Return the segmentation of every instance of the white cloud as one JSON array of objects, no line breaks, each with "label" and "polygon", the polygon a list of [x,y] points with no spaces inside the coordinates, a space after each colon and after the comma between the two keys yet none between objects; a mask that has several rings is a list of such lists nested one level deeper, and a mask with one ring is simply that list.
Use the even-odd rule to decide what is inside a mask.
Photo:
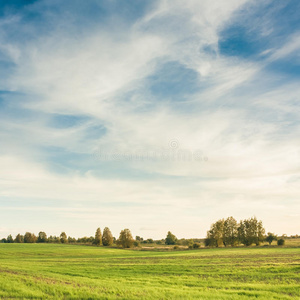
[{"label": "white cloud", "polygon": [[274,51],[274,53],[270,56],[269,60],[272,61],[284,58],[291,54],[296,53],[294,52],[299,51],[300,45],[300,34],[298,31],[297,33],[292,35],[288,40],[288,42],[279,48]]},{"label": "white cloud", "polygon": [[[252,62],[237,58],[224,57],[218,50],[219,34],[239,8],[253,1],[228,1],[224,2],[198,1],[161,1],[159,5],[126,31],[121,28],[119,34],[96,27],[79,39],[71,36],[65,27],[56,26],[51,34],[35,38],[23,45],[2,38],[1,49],[15,64],[14,72],[3,81],[3,88],[25,94],[15,102],[25,113],[32,112],[36,117],[29,122],[16,121],[17,117],[6,117],[0,120],[1,137],[5,144],[0,155],[0,195],[6,199],[21,199],[25,205],[14,206],[16,210],[47,210],[70,220],[88,220],[84,228],[97,224],[99,215],[106,222],[112,221],[115,231],[127,223],[135,228],[149,228],[150,223],[156,224],[148,233],[158,238],[171,227],[182,236],[192,227],[191,236],[203,236],[210,223],[216,218],[232,214],[243,217],[258,212],[268,218],[263,209],[271,210],[274,215],[290,214],[293,209],[283,202],[286,197],[290,200],[299,197],[297,182],[299,159],[299,127],[294,125],[291,133],[285,134],[286,127],[267,118],[271,112],[277,113],[278,117],[287,122],[289,113],[298,113],[294,108],[299,89],[291,84],[283,84],[270,93],[270,88],[257,84],[262,82],[270,75],[262,71],[265,65],[273,59],[278,59],[295,52],[298,48],[298,36],[294,36],[289,43],[273,53],[268,61]],[[209,158],[207,162],[146,161],[112,162],[104,167],[98,160],[91,166],[90,162],[84,171],[74,164],[74,169],[68,169],[68,174],[59,174],[49,171],[49,162],[42,161],[48,151],[39,149],[41,145],[45,147],[59,147],[71,153],[91,154],[96,151],[130,153],[169,150],[169,142],[174,139],[179,142],[179,150],[200,151]],[[199,91],[180,103],[167,102],[163,97],[157,100],[148,88],[150,75],[154,75],[160,66],[172,60],[198,73]],[[49,122],[53,113],[89,116],[88,120],[69,128],[51,128]],[[97,140],[88,138],[89,127],[102,125],[106,128],[106,133]],[[97,175],[100,168],[115,168],[115,178],[104,178]],[[49,198],[55,203],[63,202],[63,207],[49,208]],[[39,202],[41,206],[26,205],[29,198]],[[128,179],[120,175],[122,167],[128,171]],[[131,178],[130,172],[137,172],[140,176],[139,180]],[[118,202],[129,206],[114,207],[108,204]],[[95,210],[85,205],[100,205]],[[277,222],[270,220],[269,225],[275,226]],[[17,23],[21,20],[16,18],[9,21]]]}]

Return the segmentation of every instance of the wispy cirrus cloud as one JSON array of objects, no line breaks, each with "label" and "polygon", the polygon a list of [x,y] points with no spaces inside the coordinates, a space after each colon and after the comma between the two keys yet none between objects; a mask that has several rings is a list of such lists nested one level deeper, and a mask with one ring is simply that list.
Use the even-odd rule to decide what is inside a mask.
[{"label": "wispy cirrus cloud", "polygon": [[[150,4],[123,3],[118,10],[116,1],[91,2],[83,7],[80,3],[40,1],[34,2],[25,7],[6,9],[0,20],[0,57],[1,71],[0,118],[1,160],[0,183],[3,208],[11,201],[26,215],[29,207],[40,207],[51,232],[50,216],[46,212],[50,202],[54,205],[64,204],[62,210],[52,210],[51,216],[62,216],[58,224],[63,225],[62,211],[67,214],[70,231],[77,217],[87,220],[82,230],[89,231],[92,224],[98,227],[96,215],[88,211],[88,206],[103,210],[102,219],[113,224],[114,230],[119,231],[130,215],[130,226],[140,234],[139,228],[146,228],[158,218],[163,218],[153,230],[146,233],[158,238],[169,228],[184,236],[186,231],[203,236],[212,220],[232,214],[238,218],[256,214],[275,230],[278,223],[265,212],[271,209],[273,215],[282,220],[298,207],[295,201],[299,195],[296,186],[299,180],[299,115],[297,79],[300,73],[294,68],[297,63],[298,35],[296,19],[287,17],[284,32],[275,16],[288,10],[292,4],[273,4],[273,8],[268,1],[228,1],[221,3],[192,1],[157,1]],[[178,151],[201,151],[208,161],[140,160],[115,160],[105,161],[93,156],[98,152],[127,154],[169,150],[172,139],[178,142]],[[277,230],[294,233],[293,228],[280,226]],[[39,226],[27,220],[33,231]],[[284,68],[278,63],[283,59],[287,62]],[[146,213],[147,218],[136,217]],[[76,211],[79,204],[83,212]],[[196,225],[202,229],[190,229]]]}]

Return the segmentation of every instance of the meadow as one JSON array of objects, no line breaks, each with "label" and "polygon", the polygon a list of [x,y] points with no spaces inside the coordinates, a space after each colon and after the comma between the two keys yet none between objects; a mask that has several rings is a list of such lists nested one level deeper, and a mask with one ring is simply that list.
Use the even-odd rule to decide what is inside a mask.
[{"label": "meadow", "polygon": [[54,244],[0,244],[0,299],[7,299],[215,299],[300,299],[300,247],[262,247],[240,248],[203,249],[179,251],[142,251],[86,246]]}]

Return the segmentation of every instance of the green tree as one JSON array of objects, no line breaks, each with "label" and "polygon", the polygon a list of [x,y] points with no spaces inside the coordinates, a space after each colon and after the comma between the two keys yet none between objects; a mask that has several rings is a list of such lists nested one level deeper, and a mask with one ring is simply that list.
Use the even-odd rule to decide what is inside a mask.
[{"label": "green tree", "polygon": [[102,243],[102,236],[101,229],[99,228],[97,228],[95,235],[94,244],[100,246]]},{"label": "green tree", "polygon": [[270,246],[272,242],[277,239],[277,236],[275,234],[268,232],[267,236],[265,240],[269,243]]},{"label": "green tree", "polygon": [[224,234],[224,219],[221,219],[216,222],[212,224],[210,230],[207,232],[207,236],[205,241],[205,245],[208,246],[214,246],[219,247],[223,244]]},{"label": "green tree", "polygon": [[24,241],[24,236],[20,234],[18,234],[15,239],[15,243],[23,243]]},{"label": "green tree", "polygon": [[265,229],[263,228],[262,221],[258,221],[254,216],[254,218],[246,219],[242,221],[240,221],[238,229],[238,236],[239,242],[240,242],[245,245],[248,246],[252,245],[254,242],[257,246],[258,245],[264,240]]},{"label": "green tree", "polygon": [[285,240],[281,238],[277,240],[277,245],[279,246],[283,246],[285,244]]},{"label": "green tree", "polygon": [[210,231],[207,231],[207,236],[204,241],[205,246],[207,247],[211,247],[215,246],[215,243],[210,234]]},{"label": "green tree", "polygon": [[49,242],[47,243],[60,243],[60,241],[58,237],[50,235],[47,241]]},{"label": "green tree", "polygon": [[238,238],[238,229],[237,231],[238,226],[237,221],[231,216],[232,217],[228,217],[224,222],[223,233],[223,243],[225,247],[228,245],[234,246],[237,242]]},{"label": "green tree", "polygon": [[95,243],[95,237],[91,236],[88,238],[87,237],[87,242],[93,244]]},{"label": "green tree", "polygon": [[45,232],[39,232],[37,240],[38,243],[46,243],[47,241],[47,236]]},{"label": "green tree", "polygon": [[133,244],[134,240],[131,233],[129,229],[125,229],[120,232],[119,240],[118,238],[117,243],[117,244],[122,246],[124,248],[129,248],[133,246]]},{"label": "green tree", "polygon": [[253,226],[255,230],[255,243],[257,246],[261,244],[264,240],[265,236],[265,229],[264,229],[262,221],[258,221],[256,218],[252,218]]},{"label": "green tree", "polygon": [[6,240],[7,243],[13,243],[14,241],[12,235],[11,234],[9,235],[8,236]]},{"label": "green tree", "polygon": [[176,236],[174,235],[169,231],[168,232],[165,240],[165,244],[168,245],[175,245],[175,244],[177,240]]},{"label": "green tree", "polygon": [[60,242],[63,243],[68,243],[68,239],[66,233],[64,232],[63,231],[60,235]]},{"label": "green tree", "polygon": [[102,242],[103,246],[111,246],[113,243],[113,237],[111,232],[109,228],[107,227],[105,227],[103,231]]},{"label": "green tree", "polygon": [[72,237],[69,236],[68,239],[68,243],[76,243],[76,238]]},{"label": "green tree", "polygon": [[253,244],[254,240],[254,232],[251,227],[251,223],[249,218],[248,220],[241,220],[239,224],[238,231],[238,237],[240,242],[246,246],[249,246]]},{"label": "green tree", "polygon": [[37,239],[35,235],[33,233],[27,232],[26,232],[24,236],[24,243],[35,243]]}]

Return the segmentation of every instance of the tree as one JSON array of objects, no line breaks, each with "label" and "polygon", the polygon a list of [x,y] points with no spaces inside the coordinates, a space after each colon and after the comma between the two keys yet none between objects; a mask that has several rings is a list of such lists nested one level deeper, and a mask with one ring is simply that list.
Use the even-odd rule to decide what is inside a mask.
[{"label": "tree", "polygon": [[238,236],[238,232],[237,227],[238,229],[237,221],[231,216],[232,217],[228,217],[224,222],[223,235],[223,243],[225,247],[228,245],[234,246],[237,242]]},{"label": "tree", "polygon": [[277,241],[277,245],[279,246],[283,246],[285,244],[285,240],[281,238],[278,240]]},{"label": "tree", "polygon": [[165,244],[168,245],[174,245],[176,243],[177,239],[175,235],[173,235],[169,230],[168,232],[165,240]]},{"label": "tree", "polygon": [[9,235],[8,236],[6,240],[7,243],[13,243],[14,241],[11,234]]},{"label": "tree", "polygon": [[67,236],[65,232],[62,232],[60,235],[60,242],[63,243],[68,243],[68,241]]},{"label": "tree", "polygon": [[105,227],[103,231],[102,242],[103,246],[111,246],[113,243],[113,237],[111,232],[109,228],[107,227]]},{"label": "tree", "polygon": [[46,243],[47,241],[47,236],[45,232],[39,232],[37,240],[38,243]]},{"label": "tree", "polygon": [[215,240],[217,248],[223,245],[224,243],[224,219],[220,219],[214,224],[213,225],[214,240]]},{"label": "tree", "polygon": [[33,233],[27,232],[26,232],[24,236],[24,243],[35,243],[37,239],[35,235]]},{"label": "tree", "polygon": [[205,245],[210,246],[214,246],[218,247],[222,245],[223,244],[224,236],[223,238],[224,232],[224,219],[221,219],[216,222],[212,224],[210,229],[207,233],[207,237],[205,241]]},{"label": "tree", "polygon": [[270,246],[272,242],[277,239],[276,235],[272,233],[268,232],[268,234],[265,240],[269,243]]},{"label": "tree", "polygon": [[68,243],[76,243],[76,238],[72,237],[69,236],[68,239]]},{"label": "tree", "polygon": [[50,235],[48,239],[48,243],[60,243],[60,241],[59,237],[54,236]]},{"label": "tree", "polygon": [[238,242],[248,246],[249,245],[251,244],[250,241],[247,240],[246,234],[246,230],[244,222],[241,220],[238,226]]},{"label": "tree", "polygon": [[102,236],[101,229],[99,228],[97,228],[95,235],[94,244],[100,246],[102,243]]},{"label": "tree", "polygon": [[18,234],[15,239],[15,243],[23,243],[24,241],[24,236],[20,234]]},{"label": "tree", "polygon": [[132,247],[134,240],[131,233],[129,229],[125,229],[120,232],[119,240],[118,238],[117,243],[117,244],[122,246],[124,248],[128,248]]},{"label": "tree", "polygon": [[264,240],[265,229],[263,228],[262,221],[258,221],[254,216],[254,218],[246,219],[242,221],[240,221],[238,229],[238,236],[239,242],[243,243],[244,245],[249,246],[253,244],[254,242],[257,246],[258,245]]},{"label": "tree", "polygon": [[256,218],[252,218],[253,225],[255,229],[255,243],[257,246],[261,244],[264,240],[265,232],[265,230],[263,226],[262,221],[258,221]]},{"label": "tree", "polygon": [[211,247],[215,246],[214,240],[212,239],[210,235],[210,231],[207,231],[207,236],[204,241],[205,246],[207,247]]},{"label": "tree", "polygon": [[93,244],[95,243],[95,238],[93,236],[89,236],[91,237],[87,238],[87,242]]}]

